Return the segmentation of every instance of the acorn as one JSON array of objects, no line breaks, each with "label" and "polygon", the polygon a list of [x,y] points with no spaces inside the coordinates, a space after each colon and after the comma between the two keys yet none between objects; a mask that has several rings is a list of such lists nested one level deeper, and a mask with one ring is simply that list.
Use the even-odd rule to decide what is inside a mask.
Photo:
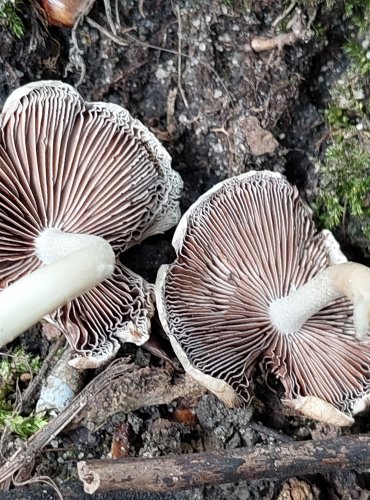
[{"label": "acorn", "polygon": [[46,16],[48,23],[52,25],[72,28],[75,24],[80,15],[87,14],[91,8],[95,0],[41,0],[41,4]]}]

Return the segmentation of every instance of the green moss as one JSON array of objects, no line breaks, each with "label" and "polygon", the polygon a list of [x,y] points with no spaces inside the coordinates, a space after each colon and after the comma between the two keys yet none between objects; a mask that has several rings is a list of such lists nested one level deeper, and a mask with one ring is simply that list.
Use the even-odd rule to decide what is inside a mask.
[{"label": "green moss", "polygon": [[355,70],[360,72],[360,74],[365,76],[370,73],[370,48],[367,43],[361,43],[355,40],[352,40],[347,43],[345,47],[345,51],[351,60]]},{"label": "green moss", "polygon": [[0,409],[0,427],[6,428],[8,431],[17,435],[20,437],[25,439],[31,436],[42,428],[48,423],[49,419],[44,412],[40,414],[35,414],[33,413],[28,416],[22,416],[15,412]]},{"label": "green moss", "polygon": [[14,378],[27,373],[36,374],[42,366],[42,362],[39,356],[33,356],[25,351],[22,347],[16,347],[11,355],[2,357],[0,361],[0,379],[8,383],[14,382]]},{"label": "green moss", "polygon": [[317,217],[322,227],[334,229],[340,226],[353,244],[360,246],[366,255],[370,253],[370,40],[367,33],[370,29],[370,1],[352,0],[346,6],[346,16],[353,16],[350,22],[354,24],[353,37],[345,46],[344,51],[348,58],[348,68],[331,90],[331,101],[325,112],[326,119],[332,140],[327,149],[323,160],[317,163],[320,181],[317,199],[315,205]]},{"label": "green moss", "polygon": [[332,229],[340,225],[347,216],[362,217],[370,217],[370,204],[367,198],[370,193],[370,178],[369,174],[370,158],[370,153],[359,137],[353,136],[348,138],[340,137],[327,148],[324,162],[320,164],[321,182],[319,195],[316,203],[316,207],[323,226]]},{"label": "green moss", "polygon": [[5,428],[9,431],[23,438],[27,438],[45,425],[48,421],[48,417],[44,414],[38,414],[32,413],[28,415],[23,415],[16,409],[14,404],[16,389],[18,388],[21,377],[26,374],[33,376],[41,369],[42,362],[38,356],[34,356],[24,351],[25,350],[17,346],[14,350],[11,356],[4,356],[0,361],[0,428]]},{"label": "green moss", "polygon": [[361,26],[364,18],[364,14],[366,15],[369,8],[369,0],[345,0],[344,5],[344,17],[348,19],[353,19],[357,26]]},{"label": "green moss", "polygon": [[24,25],[19,15],[20,9],[21,0],[0,0],[0,27],[7,29],[12,32],[15,37],[20,38],[24,35]]}]

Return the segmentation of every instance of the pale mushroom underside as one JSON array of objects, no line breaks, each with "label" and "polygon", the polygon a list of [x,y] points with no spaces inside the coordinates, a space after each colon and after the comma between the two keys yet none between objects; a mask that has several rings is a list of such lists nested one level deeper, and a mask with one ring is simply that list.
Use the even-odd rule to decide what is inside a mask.
[{"label": "pale mushroom underside", "polygon": [[[152,134],[138,121],[132,118],[126,110],[114,104],[84,102],[78,93],[70,86],[60,82],[49,81],[26,85],[13,93],[6,102],[0,118],[0,281],[2,288],[43,265],[35,252],[36,240],[45,229],[55,229],[69,233],[84,233],[100,236],[110,242],[117,255],[151,235],[163,232],[177,223],[179,216],[178,200],[183,185],[179,175],[171,169],[169,155]],[[118,263],[113,276],[91,291],[59,310],[53,317],[63,329],[72,345],[83,359],[80,363],[95,366],[112,357],[119,347],[116,338],[136,340],[139,345],[148,338],[149,320],[153,313],[153,287]]]},{"label": "pale mushroom underside", "polygon": [[[241,399],[249,401],[251,379],[258,363],[282,381],[288,400],[307,395],[318,397],[332,404],[341,411],[350,412],[356,402],[370,390],[370,343],[356,341],[352,319],[352,307],[347,299],[336,300],[309,319],[298,331],[291,335],[281,333],[271,323],[268,306],[275,300],[285,296],[308,281],[322,270],[335,262],[333,238],[328,232],[317,233],[309,210],[302,202],[297,191],[282,176],[268,172],[251,172],[225,181],[217,185],[192,206],[183,217],[174,236],[173,242],[177,255],[175,262],[160,272],[157,284],[157,301],[161,319],[185,367],[200,380],[203,374],[207,375],[206,385],[217,394],[216,382],[221,381],[234,390]],[[212,376],[214,383],[208,382]]]}]

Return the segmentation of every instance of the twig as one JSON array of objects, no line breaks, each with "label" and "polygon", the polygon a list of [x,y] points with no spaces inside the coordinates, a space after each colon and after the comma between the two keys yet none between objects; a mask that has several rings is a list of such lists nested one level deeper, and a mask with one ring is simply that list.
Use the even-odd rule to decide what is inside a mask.
[{"label": "twig", "polygon": [[46,476],[36,476],[38,477],[31,478],[25,481],[18,481],[17,479],[13,479],[13,482],[15,486],[24,486],[26,485],[38,483],[45,484],[51,487],[55,492],[59,499],[60,500],[65,500],[60,490],[56,484],[50,477]]},{"label": "twig", "polygon": [[114,36],[115,34],[116,36],[116,27],[113,21],[112,14],[111,5],[110,0],[102,0],[104,1],[105,13],[107,18],[108,24]]},{"label": "twig", "polygon": [[26,405],[33,395],[39,384],[44,377],[47,371],[50,367],[51,362],[54,357],[60,348],[62,348],[65,343],[65,338],[62,334],[52,346],[42,365],[40,370],[36,376],[32,380],[22,395],[21,402],[21,410],[23,410]]},{"label": "twig", "polygon": [[120,0],[115,0],[115,10],[116,22],[117,26],[120,26],[121,22],[120,24],[120,18],[118,2]]},{"label": "twig", "polygon": [[[89,25],[94,28],[101,32],[104,35],[109,38],[115,43],[118,45],[126,47],[129,46],[129,42],[123,38],[116,35],[117,34],[111,33],[92,19],[90,17],[86,17],[86,20]],[[127,30],[131,30],[135,28],[130,28]]]},{"label": "twig", "polygon": [[38,451],[47,444],[66,427],[81,410],[86,402],[79,399],[77,401],[51,421],[37,433],[35,434],[20,447],[16,451],[6,462],[0,469],[0,483],[12,477],[17,471],[33,461]]},{"label": "twig", "polygon": [[[16,399],[13,408],[12,417],[13,417],[20,413],[25,407],[27,403],[32,396],[38,385],[44,376],[49,366],[51,360],[57,351],[65,342],[65,337],[61,336],[52,348],[45,360],[38,374],[32,378],[27,388],[23,393],[20,391],[17,378],[15,391],[16,393]],[[3,427],[0,437],[0,456],[2,460],[5,460],[3,453],[4,441],[9,432],[9,424]],[[15,356],[7,353],[1,353],[1,356],[7,356],[13,358]],[[29,366],[29,373],[32,374],[32,370]]]},{"label": "twig", "polygon": [[144,18],[146,17],[144,12],[143,5],[143,0],[139,0],[138,4],[138,8],[140,15]]},{"label": "twig", "polygon": [[31,462],[34,458],[39,450],[45,446],[69,424],[88,402],[94,399],[95,395],[108,386],[116,376],[119,376],[127,370],[127,364],[124,359],[113,363],[103,372],[96,377],[72,402],[69,407],[59,414],[44,427],[24,443],[6,462],[0,469],[0,483],[11,477],[20,469]]},{"label": "twig", "polygon": [[277,49],[282,49],[286,45],[291,45],[301,38],[297,34],[293,32],[288,33],[283,33],[276,36],[270,38],[257,36],[251,40],[251,45],[252,49],[256,52],[260,52],[272,50]]},{"label": "twig", "polygon": [[74,420],[73,425],[85,425],[93,423],[96,429],[100,427],[113,415],[117,413],[128,413],[147,406],[162,404],[167,404],[181,397],[199,398],[206,393],[206,389],[188,375],[178,375],[175,385],[172,381],[173,370],[166,370],[162,368],[139,368],[134,365],[130,365],[122,376],[110,381],[109,387],[104,391],[100,391],[82,410]]},{"label": "twig", "polygon": [[297,42],[303,40],[308,40],[313,36],[308,26],[305,22],[305,18],[298,10],[296,13],[288,24],[287,28],[292,30],[288,32],[279,34],[273,37],[266,37],[256,36],[251,41],[251,47],[256,52],[261,52],[276,49],[281,50],[286,45],[292,45]]},{"label": "twig", "polygon": [[178,38],[178,62],[177,66],[178,70],[178,74],[177,85],[183,100],[185,106],[188,110],[188,103],[182,86],[181,79],[181,66],[182,62],[181,58],[182,44],[182,26],[179,6],[177,5],[176,4],[175,10],[175,14],[177,19],[178,25],[178,30],[177,34]]},{"label": "twig", "polygon": [[217,452],[200,453],[147,459],[139,458],[127,458],[115,460],[98,460],[82,461],[77,464],[78,474],[84,485],[85,492],[92,494],[96,492],[111,491],[121,489],[130,491],[163,492],[175,491],[203,485],[219,484],[243,480],[270,479],[278,480],[299,475],[326,473],[340,469],[355,469],[368,467],[370,463],[370,435],[356,435],[318,441],[298,442],[278,445],[249,448],[242,448]]},{"label": "twig", "polygon": [[[161,51],[192,60],[195,59],[194,58],[177,50],[171,49],[166,48],[149,43],[141,40],[129,33],[125,33],[125,37],[129,39],[133,42],[141,45],[149,49]],[[234,108],[234,105],[232,97],[226,86],[220,76],[214,68],[204,61],[198,60],[199,64],[209,70],[219,82],[226,94],[232,107]],[[118,43],[127,47],[128,43],[124,39],[120,37],[116,37],[103,28],[97,23],[90,18],[88,16],[86,19],[89,24],[93,27],[101,31],[105,35]],[[119,42],[115,40],[117,38]]]},{"label": "twig", "polygon": [[272,27],[276,27],[279,23],[285,19],[295,7],[297,2],[296,0],[293,0],[287,8],[274,20],[271,24]]},{"label": "twig", "polygon": [[50,371],[46,379],[42,385],[36,405],[36,411],[41,412],[48,411],[52,417],[66,408],[76,395],[80,392],[84,385],[84,381],[86,373],[86,370],[79,370],[68,363],[73,359],[73,351],[68,345],[60,354],[59,358]]}]

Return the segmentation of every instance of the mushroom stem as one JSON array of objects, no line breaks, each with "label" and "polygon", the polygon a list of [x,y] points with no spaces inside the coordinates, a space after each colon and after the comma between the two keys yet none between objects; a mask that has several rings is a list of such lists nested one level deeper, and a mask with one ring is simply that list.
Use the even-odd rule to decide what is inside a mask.
[{"label": "mushroom stem", "polygon": [[370,268],[363,265],[351,262],[346,262],[329,267],[316,276],[300,288],[294,291],[286,297],[278,299],[271,303],[269,310],[271,320],[275,327],[281,332],[288,335],[297,332],[310,317],[325,307],[332,301],[344,296],[348,297],[353,302],[353,317],[356,336],[360,340],[364,338],[368,330],[370,315]]},{"label": "mushroom stem", "polygon": [[69,253],[25,276],[5,289],[0,294],[0,348],[11,341],[24,331],[36,323],[43,317],[53,312],[61,306],[92,288],[112,274],[114,269],[115,256],[110,244],[101,238],[95,237],[87,245]]}]

